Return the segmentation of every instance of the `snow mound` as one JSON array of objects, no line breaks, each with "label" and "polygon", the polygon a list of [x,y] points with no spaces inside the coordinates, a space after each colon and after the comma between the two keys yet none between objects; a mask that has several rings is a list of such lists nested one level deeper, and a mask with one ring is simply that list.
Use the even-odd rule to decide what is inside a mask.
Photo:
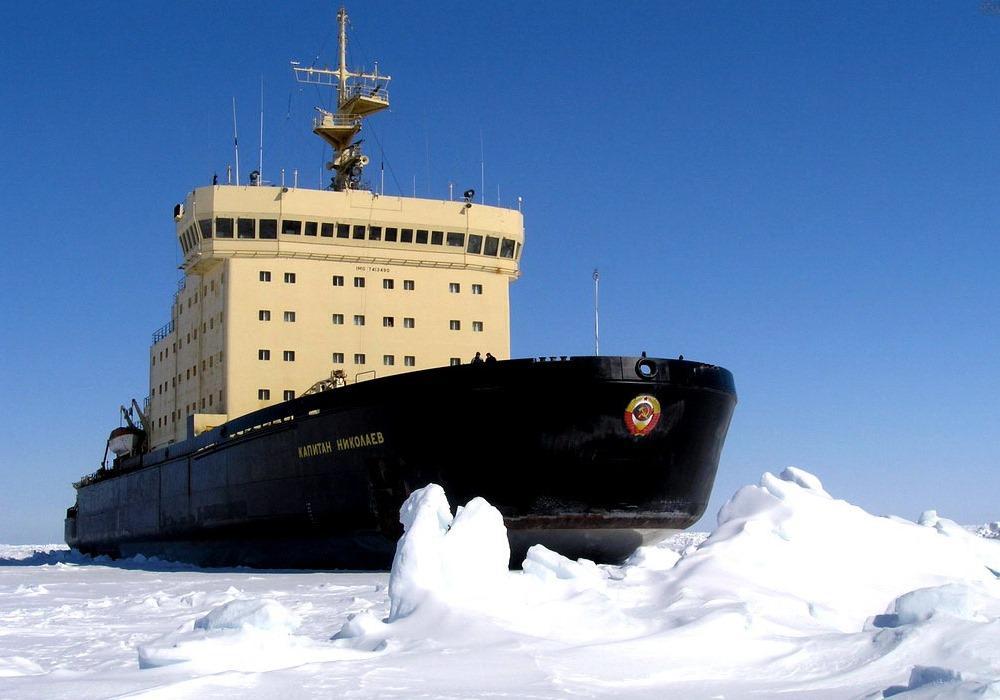
[{"label": "snow mound", "polygon": [[682,590],[689,606],[734,598],[734,586],[746,604],[750,621],[800,633],[815,626],[842,631],[860,630],[866,620],[906,592],[957,582],[995,583],[1000,564],[999,543],[975,537],[950,521],[925,514],[919,525],[900,519],[873,516],[858,507],[829,496],[814,476],[790,467],[778,476],[765,472],[757,486],[743,486],[720,510],[717,529],[697,550],[684,556],[670,572],[672,585]]},{"label": "snow mound", "polygon": [[509,545],[501,514],[483,498],[474,498],[453,517],[444,490],[434,483],[412,493],[400,509],[400,521],[404,527],[404,533],[397,545],[389,582],[389,594],[391,599],[390,622],[406,617],[428,598],[446,600],[456,606],[492,595],[497,586],[501,586],[508,572]]},{"label": "snow mound", "polygon": [[212,672],[229,670],[248,671],[274,669],[298,665],[310,646],[308,639],[297,640],[291,633],[302,623],[296,615],[276,601],[268,599],[236,599],[214,608],[204,615],[184,624],[174,632],[138,649],[139,667],[145,669],[185,663]]},{"label": "snow mound", "polygon": [[194,629],[210,631],[217,630],[240,630],[248,628],[271,631],[291,633],[301,624],[301,620],[282,605],[272,600],[234,600],[214,609],[194,622]]},{"label": "snow mound", "polygon": [[39,675],[46,672],[36,663],[22,656],[11,656],[9,657],[0,657],[0,678],[5,677],[11,677]]}]

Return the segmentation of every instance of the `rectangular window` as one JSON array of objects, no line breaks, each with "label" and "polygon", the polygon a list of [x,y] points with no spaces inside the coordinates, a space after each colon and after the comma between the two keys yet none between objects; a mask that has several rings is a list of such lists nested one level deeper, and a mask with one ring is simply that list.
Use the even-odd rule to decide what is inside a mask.
[{"label": "rectangular window", "polygon": [[203,239],[207,239],[212,238],[212,219],[206,219],[204,220],[199,220],[198,225],[201,230],[202,236]]},{"label": "rectangular window", "polygon": [[449,285],[449,293],[460,293],[460,284],[456,282],[450,282]]},{"label": "rectangular window", "polygon": [[475,234],[470,234],[468,238],[467,253],[479,254],[482,248],[483,236]]},{"label": "rectangular window", "polygon": [[353,320],[353,324],[356,326],[365,326],[365,315],[354,315]]},{"label": "rectangular window", "polygon": [[302,222],[297,220],[282,220],[282,224],[281,231],[282,235],[301,235]]},{"label": "rectangular window", "polygon": [[415,322],[414,318],[410,317],[404,317],[404,328],[415,328]]},{"label": "rectangular window", "polygon": [[404,366],[411,367],[415,366],[415,356],[404,356]]},{"label": "rectangular window", "polygon": [[405,228],[400,231],[400,242],[405,243],[413,243],[413,230]]},{"label": "rectangular window", "polygon": [[353,225],[353,231],[352,238],[355,240],[363,240],[365,237],[365,225]]},{"label": "rectangular window", "polygon": [[416,237],[415,241],[419,244],[426,244],[428,241],[428,230],[416,230]]},{"label": "rectangular window", "polygon": [[496,256],[498,251],[499,243],[499,238],[491,236],[486,236],[483,254],[489,256]]},{"label": "rectangular window", "polygon": [[431,231],[431,245],[442,245],[444,237],[444,231]]},{"label": "rectangular window", "polygon": [[472,328],[473,332],[483,332],[483,321],[472,321]]},{"label": "rectangular window", "polygon": [[277,239],[277,219],[262,219],[259,221],[258,232],[258,237],[261,239]]},{"label": "rectangular window", "polygon": [[336,231],[337,238],[349,238],[350,232],[350,226],[347,224],[337,224]]},{"label": "rectangular window", "polygon": [[472,290],[471,290],[473,295],[483,295],[483,286],[480,284],[472,284]]},{"label": "rectangular window", "polygon": [[332,278],[332,286],[344,286],[344,277],[339,275],[334,275]]},{"label": "rectangular window", "polygon": [[296,322],[296,311],[284,311],[283,316],[283,320],[286,322]]},{"label": "rectangular window", "polygon": [[382,228],[379,226],[369,226],[369,234],[368,239],[374,241],[380,241],[382,237]]},{"label": "rectangular window", "polygon": [[407,291],[413,291],[415,288],[415,284],[414,280],[404,280],[403,289]]},{"label": "rectangular window", "polygon": [[465,242],[465,236],[463,233],[453,232],[447,232],[447,245],[450,247],[463,247]]},{"label": "rectangular window", "polygon": [[215,236],[218,238],[233,238],[234,229],[233,228],[234,221],[232,218],[224,217],[217,217],[215,220]]},{"label": "rectangular window", "polygon": [[305,222],[304,231],[304,236],[311,236],[315,237],[317,234],[317,222],[313,221]]},{"label": "rectangular window", "polygon": [[389,227],[385,229],[384,241],[389,242],[396,242],[397,240],[398,229],[396,228]]},{"label": "rectangular window", "polygon": [[269,349],[258,349],[258,359],[262,361],[270,361],[270,353]]},{"label": "rectangular window", "polygon": [[343,325],[344,321],[344,314],[332,314],[332,323],[335,325]]},{"label": "rectangular window", "polygon": [[241,239],[254,239],[256,236],[256,220],[251,218],[239,218],[237,221],[237,236]]},{"label": "rectangular window", "polygon": [[271,321],[271,314],[270,310],[263,309],[258,311],[258,315],[259,321]]},{"label": "rectangular window", "polygon": [[461,358],[453,357],[449,359],[449,365],[452,366],[456,366],[461,365]]},{"label": "rectangular window", "polygon": [[366,361],[365,354],[361,353],[356,353],[354,356],[354,364],[359,365],[364,365]]},{"label": "rectangular window", "polygon": [[259,271],[259,281],[264,282],[271,282],[271,271]]},{"label": "rectangular window", "polygon": [[270,393],[269,389],[258,389],[258,400],[265,401],[270,399]]},{"label": "rectangular window", "polygon": [[320,233],[321,237],[333,237],[334,231],[334,223],[321,223],[321,231]]},{"label": "rectangular window", "polygon": [[333,352],[332,355],[332,362],[335,364],[344,364],[344,353],[338,352]]},{"label": "rectangular window", "polygon": [[449,327],[451,331],[457,331],[461,329],[461,322],[458,320],[449,320]]},{"label": "rectangular window", "polygon": [[283,395],[283,401],[289,401],[295,399],[295,390],[284,390]]},{"label": "rectangular window", "polygon": [[383,364],[386,366],[394,366],[394,355],[383,355]]},{"label": "rectangular window", "polygon": [[515,242],[513,239],[504,238],[501,245],[500,252],[500,257],[505,258],[514,258]]},{"label": "rectangular window", "polygon": [[354,277],[354,288],[365,288],[365,277]]},{"label": "rectangular window", "polygon": [[386,278],[387,279],[383,279],[383,288],[389,290],[394,289],[394,280]]},{"label": "rectangular window", "polygon": [[287,362],[295,362],[295,351],[291,350],[283,350],[283,360]]},{"label": "rectangular window", "polygon": [[296,283],[296,273],[286,272],[284,275],[284,282],[287,283],[292,284]]},{"label": "rectangular window", "polygon": [[385,316],[383,319],[383,326],[388,328],[394,327],[394,317],[389,316]]}]

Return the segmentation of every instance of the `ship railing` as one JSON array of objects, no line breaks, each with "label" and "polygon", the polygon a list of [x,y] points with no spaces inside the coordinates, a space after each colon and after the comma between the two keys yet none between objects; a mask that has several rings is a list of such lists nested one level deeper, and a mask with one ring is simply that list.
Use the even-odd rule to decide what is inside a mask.
[{"label": "ship railing", "polygon": [[350,81],[346,87],[344,101],[357,97],[362,97],[388,103],[389,96],[386,87],[386,81],[369,78],[360,78]]},{"label": "ship railing", "polygon": [[345,114],[324,112],[321,116],[314,118],[313,123],[313,128],[330,127],[338,127],[349,128],[359,124],[361,120],[358,116]]},{"label": "ship railing", "polygon": [[168,336],[175,330],[175,324],[174,320],[172,320],[152,333],[152,344],[154,345]]}]

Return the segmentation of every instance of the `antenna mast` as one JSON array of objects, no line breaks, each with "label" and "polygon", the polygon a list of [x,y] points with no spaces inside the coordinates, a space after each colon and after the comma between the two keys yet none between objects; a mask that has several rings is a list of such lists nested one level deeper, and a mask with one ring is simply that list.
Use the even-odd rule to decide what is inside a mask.
[{"label": "antenna mast", "polygon": [[594,326],[595,351],[595,355],[600,355],[599,348],[599,272],[596,267],[593,272],[594,290],[594,307],[595,311]]},{"label": "antenna mast", "polygon": [[337,191],[360,189],[362,169],[369,163],[369,158],[361,152],[361,139],[355,141],[355,136],[361,131],[362,119],[389,107],[388,93],[385,87],[391,77],[379,74],[377,62],[372,73],[350,71],[347,67],[347,12],[342,6],[337,15],[339,26],[339,64],[337,69],[304,67],[298,62],[292,62],[292,68],[299,82],[334,87],[338,92],[337,109],[333,112],[317,107],[320,116],[314,120],[313,131],[333,148],[333,159],[325,166],[334,173],[330,187]]},{"label": "antenna mast", "polygon": [[240,182],[239,171],[239,162],[238,141],[237,130],[236,109],[235,96],[232,99],[233,114],[234,136],[235,161],[236,173],[236,182],[238,186]]},{"label": "antenna mast", "polygon": [[263,75],[261,75],[260,94],[260,124],[259,147],[259,163],[258,165],[259,181],[263,183],[263,144],[264,122],[264,88]]}]

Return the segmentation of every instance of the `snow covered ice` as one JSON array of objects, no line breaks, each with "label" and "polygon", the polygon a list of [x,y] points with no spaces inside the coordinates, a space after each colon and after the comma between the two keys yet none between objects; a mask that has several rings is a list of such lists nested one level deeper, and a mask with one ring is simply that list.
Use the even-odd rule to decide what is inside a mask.
[{"label": "snow covered ice", "polygon": [[800,697],[811,698],[1000,698],[1000,542],[989,525],[972,532],[929,510],[916,521],[874,516],[827,493],[814,475],[791,468],[739,490],[719,512],[717,528],[706,538],[686,532],[656,547],[642,547],[620,567],[570,560],[538,545],[530,549],[521,571],[506,571],[509,550],[501,515],[482,498],[453,511],[442,488],[432,485],[413,493],[400,512],[404,528],[391,573],[283,572],[199,569],[153,560],[99,561],[52,547],[39,554],[12,547],[0,547],[0,698],[223,697],[468,698],[472,697],[557,698],[569,697],[682,698]]}]

